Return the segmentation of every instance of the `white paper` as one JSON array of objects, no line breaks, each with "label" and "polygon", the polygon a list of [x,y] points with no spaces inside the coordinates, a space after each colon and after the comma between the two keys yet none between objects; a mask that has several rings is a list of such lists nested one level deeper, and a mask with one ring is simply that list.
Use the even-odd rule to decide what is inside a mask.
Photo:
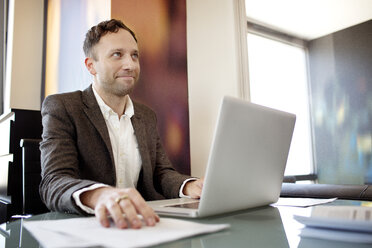
[{"label": "white paper", "polygon": [[318,206],[313,208],[311,215],[311,217],[301,216],[294,215],[294,219],[306,226],[301,232],[300,236],[305,237],[318,238],[323,239],[336,240],[344,242],[369,243],[372,243],[372,208],[368,207],[352,206]]},{"label": "white paper", "polygon": [[334,201],[338,198],[321,199],[311,198],[292,198],[282,197],[275,203],[271,205],[274,206],[284,206],[303,207],[307,207],[312,206],[329,203]]},{"label": "white paper", "polygon": [[305,237],[311,238],[315,238],[329,240],[344,242],[359,243],[372,243],[372,237],[371,233],[355,232],[344,231],[338,230],[328,229],[324,229],[307,227],[301,230],[300,236]]},{"label": "white paper", "polygon": [[98,246],[118,248],[129,247],[141,247],[154,245],[200,234],[209,233],[219,231],[230,227],[228,224],[209,225],[196,223],[177,219],[165,218],[161,218],[160,222],[154,227],[150,227],[144,226],[140,229],[119,229],[115,227],[105,228],[101,226],[93,216],[88,218],[75,218],[59,220],[37,221],[27,221],[23,224],[39,242],[46,248],[63,248]]},{"label": "white paper", "polygon": [[371,223],[372,225],[372,208],[370,207],[356,206],[320,206],[313,208],[311,216],[313,217],[317,217],[333,219],[349,220],[354,221],[366,221]]},{"label": "white paper", "polygon": [[353,231],[370,232],[370,235],[372,235],[372,208],[368,207],[352,206],[318,206],[313,208],[311,215],[311,217],[299,216],[294,216],[295,219],[306,226],[324,228],[329,228],[336,229]]},{"label": "white paper", "polygon": [[307,226],[312,227],[337,229],[347,231],[354,231],[369,232],[371,236],[372,234],[372,222],[364,221],[357,221],[347,220],[328,218],[315,217],[311,217],[297,216],[295,214],[294,219]]}]

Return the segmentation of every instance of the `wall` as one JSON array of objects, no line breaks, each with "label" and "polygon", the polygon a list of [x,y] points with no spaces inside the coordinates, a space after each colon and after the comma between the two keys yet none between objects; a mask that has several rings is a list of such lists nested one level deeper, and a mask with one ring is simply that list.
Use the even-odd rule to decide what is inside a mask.
[{"label": "wall", "polygon": [[213,133],[221,99],[224,95],[239,96],[240,94],[239,89],[238,58],[236,32],[234,9],[234,1],[228,0],[187,0],[187,42],[188,72],[190,123],[191,173],[194,176],[203,176],[207,164],[210,146],[212,141]]},{"label": "wall", "polygon": [[145,104],[153,109],[157,116],[157,126],[162,144],[170,160],[177,171],[184,174],[190,174],[190,147],[188,95],[187,64],[186,23],[186,0],[168,1],[170,0],[130,0],[126,1],[116,0],[111,0],[111,17],[117,19],[121,20],[136,33],[140,54],[140,61],[141,71],[139,79],[133,91],[130,96],[134,100]]},{"label": "wall", "polygon": [[31,109],[36,110],[40,109],[40,98],[42,75],[43,36],[44,20],[44,0],[10,0],[9,7],[8,41],[7,52],[7,61],[6,80],[4,106],[5,111],[10,108]]},{"label": "wall", "polygon": [[[3,69],[5,64],[4,57],[4,49],[5,45],[4,36],[4,18],[0,18],[0,83],[0,116],[3,112],[3,87],[4,83],[3,80],[5,73]],[[2,16],[4,13],[4,0],[0,0],[0,12]]]}]

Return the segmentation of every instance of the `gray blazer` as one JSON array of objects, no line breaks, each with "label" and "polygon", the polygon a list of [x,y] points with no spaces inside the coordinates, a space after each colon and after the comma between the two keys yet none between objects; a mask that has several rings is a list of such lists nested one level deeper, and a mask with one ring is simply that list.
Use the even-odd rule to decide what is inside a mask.
[{"label": "gray blazer", "polygon": [[[93,92],[91,85],[86,90],[48,96],[44,101],[41,110],[43,127],[42,140],[40,144],[41,156],[42,178],[40,186],[40,192],[41,198],[48,208],[55,211],[85,214],[76,204],[72,197],[73,192],[96,183],[102,183],[114,186],[116,182],[115,167],[109,135],[104,119]],[[180,186],[189,176],[179,174],[172,166],[161,144],[157,130],[155,113],[144,105],[134,102],[134,115],[131,119],[138,143],[142,161],[142,166],[137,188],[145,200],[153,200],[178,197]]]}]

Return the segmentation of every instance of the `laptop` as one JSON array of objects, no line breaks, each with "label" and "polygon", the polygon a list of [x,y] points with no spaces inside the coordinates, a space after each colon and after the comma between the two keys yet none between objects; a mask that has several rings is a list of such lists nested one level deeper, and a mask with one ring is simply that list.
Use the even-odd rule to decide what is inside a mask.
[{"label": "laptop", "polygon": [[294,128],[296,116],[293,114],[269,108],[232,97],[225,96],[220,107],[218,118],[207,165],[202,193],[200,200],[183,198],[153,201],[147,202],[159,215],[198,218],[267,205],[277,201],[279,197],[289,150]]}]

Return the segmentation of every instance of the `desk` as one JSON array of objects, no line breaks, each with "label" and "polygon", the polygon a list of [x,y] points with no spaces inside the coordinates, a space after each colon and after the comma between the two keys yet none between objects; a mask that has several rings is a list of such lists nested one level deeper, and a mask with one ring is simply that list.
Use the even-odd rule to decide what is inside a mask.
[{"label": "desk", "polygon": [[[164,244],[156,247],[198,248],[221,247],[274,247],[278,248],[285,247],[299,247],[303,248],[312,247],[336,247],[340,248],[347,247],[371,247],[371,245],[338,242],[305,238],[298,237],[300,230],[303,226],[292,218],[293,214],[310,214],[310,208],[285,207],[263,207],[205,218],[197,220],[191,220],[201,223],[214,224],[229,223],[231,228],[217,233],[197,236]],[[39,247],[38,243],[22,225],[25,220],[18,220],[13,222],[0,225],[1,229],[0,234],[0,247],[12,248],[15,247]],[[43,214],[34,216],[26,220],[50,220],[79,217],[80,216],[53,212]],[[360,201],[335,201],[332,205],[360,205]]]}]

